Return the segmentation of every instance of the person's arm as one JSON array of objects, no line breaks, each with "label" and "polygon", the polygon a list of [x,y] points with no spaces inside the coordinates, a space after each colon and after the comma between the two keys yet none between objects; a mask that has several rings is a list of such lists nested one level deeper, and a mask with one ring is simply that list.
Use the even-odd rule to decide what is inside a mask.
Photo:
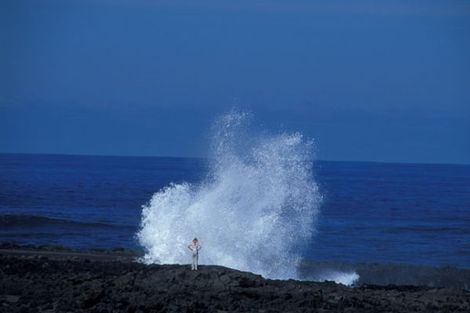
[{"label": "person's arm", "polygon": [[202,246],[200,245],[198,245],[197,249],[198,251],[202,249]]},{"label": "person's arm", "polygon": [[189,246],[188,244],[188,249],[192,252],[193,251],[190,244]]}]

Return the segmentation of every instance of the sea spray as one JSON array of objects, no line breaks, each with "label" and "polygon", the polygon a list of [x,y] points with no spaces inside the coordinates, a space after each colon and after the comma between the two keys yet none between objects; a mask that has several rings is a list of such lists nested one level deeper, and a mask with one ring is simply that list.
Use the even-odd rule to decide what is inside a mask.
[{"label": "sea spray", "polygon": [[337,283],[349,286],[356,284],[360,277],[359,276],[356,272],[352,271],[347,272],[343,271],[337,271],[331,270],[329,271],[323,271],[323,272],[319,274],[319,276],[313,278],[314,281],[318,281],[322,282],[327,281],[333,281]]},{"label": "sea spray", "polygon": [[190,258],[187,246],[193,237],[198,237],[203,247],[200,259],[201,263],[222,265],[261,274],[270,278],[297,278],[297,267],[301,259],[300,251],[312,238],[317,210],[322,199],[312,174],[312,142],[304,138],[300,133],[260,134],[249,130],[249,116],[243,113],[232,112],[221,117],[215,124],[212,141],[212,153],[207,177],[197,184],[171,184],[154,195],[148,204],[143,207],[141,228],[137,236],[146,253],[142,260],[146,263],[188,263]]}]

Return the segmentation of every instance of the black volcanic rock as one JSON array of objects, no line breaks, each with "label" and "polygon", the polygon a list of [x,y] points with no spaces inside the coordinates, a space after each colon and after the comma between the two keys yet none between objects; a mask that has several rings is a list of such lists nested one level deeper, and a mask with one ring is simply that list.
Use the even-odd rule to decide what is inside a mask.
[{"label": "black volcanic rock", "polygon": [[320,283],[289,280],[268,280],[251,273],[238,271],[219,266],[201,266],[199,271],[191,271],[189,265],[147,265],[131,262],[100,260],[96,256],[92,259],[74,257],[70,260],[63,254],[45,256],[21,255],[0,255],[0,312],[193,312],[398,312],[470,312],[470,292],[462,290],[409,286],[362,286],[355,289],[329,282]]},{"label": "black volcanic rock", "polygon": [[470,269],[459,268],[447,266],[436,267],[420,265],[400,264],[349,263],[331,262],[320,262],[304,261],[299,268],[299,273],[301,277],[307,280],[313,280],[320,281],[324,273],[335,272],[357,273],[360,277],[356,282],[357,285],[407,285],[437,287],[465,289],[470,290]]}]

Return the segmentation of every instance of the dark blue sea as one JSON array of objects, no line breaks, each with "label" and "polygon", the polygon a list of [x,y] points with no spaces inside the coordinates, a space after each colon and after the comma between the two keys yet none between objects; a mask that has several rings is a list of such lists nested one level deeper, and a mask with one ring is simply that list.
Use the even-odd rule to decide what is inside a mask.
[{"label": "dark blue sea", "polygon": [[[316,232],[307,250],[302,252],[306,259],[320,261],[387,263],[401,263],[427,265],[447,265],[470,268],[470,165],[399,164],[387,163],[317,161],[314,165],[316,180],[324,197],[317,223]],[[0,242],[11,242],[19,244],[56,245],[82,249],[123,247],[133,249],[140,249],[135,236],[140,222],[142,206],[148,202],[153,194],[171,182],[198,182],[207,174],[207,162],[202,159],[154,157],[128,157],[0,154]]]}]

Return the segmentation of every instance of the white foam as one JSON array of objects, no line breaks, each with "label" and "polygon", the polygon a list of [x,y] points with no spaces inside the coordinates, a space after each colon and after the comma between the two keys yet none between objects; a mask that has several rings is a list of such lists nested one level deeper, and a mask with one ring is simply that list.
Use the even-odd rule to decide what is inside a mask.
[{"label": "white foam", "polygon": [[328,271],[317,276],[314,280],[317,281],[321,282],[326,281],[333,281],[339,284],[342,284],[347,286],[351,286],[356,282],[358,281],[360,277],[357,273],[353,272]]},{"label": "white foam", "polygon": [[283,133],[275,135],[260,135],[249,131],[247,125],[247,114],[231,112],[220,119],[215,125],[212,146],[213,153],[207,178],[198,184],[172,184],[154,194],[149,204],[143,207],[141,228],[137,235],[139,241],[146,251],[143,261],[147,263],[188,263],[190,258],[187,246],[193,237],[198,237],[203,247],[200,258],[201,263],[222,265],[242,270],[258,273],[270,278],[297,278],[297,266],[300,260],[299,247],[309,242],[314,230],[314,222],[321,196],[312,175],[312,142],[304,139],[300,133]]}]

